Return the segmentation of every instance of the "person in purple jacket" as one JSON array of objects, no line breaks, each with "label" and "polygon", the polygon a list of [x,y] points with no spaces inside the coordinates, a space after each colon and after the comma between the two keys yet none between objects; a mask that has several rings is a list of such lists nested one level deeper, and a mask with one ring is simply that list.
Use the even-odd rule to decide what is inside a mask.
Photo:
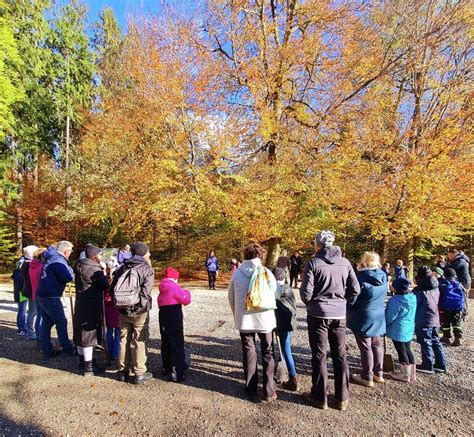
[{"label": "person in purple jacket", "polygon": [[214,290],[216,289],[215,285],[217,276],[218,275],[219,267],[218,261],[213,250],[211,250],[204,264],[206,269],[208,273],[209,289],[213,289]]}]

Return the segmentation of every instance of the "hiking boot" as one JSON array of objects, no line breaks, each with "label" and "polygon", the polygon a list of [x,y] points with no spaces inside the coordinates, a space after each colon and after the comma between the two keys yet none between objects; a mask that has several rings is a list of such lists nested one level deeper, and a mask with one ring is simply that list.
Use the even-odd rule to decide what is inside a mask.
[{"label": "hiking boot", "polygon": [[351,382],[362,386],[370,388],[374,387],[374,383],[373,380],[368,380],[357,374],[353,374],[350,379]]},{"label": "hiking boot", "polygon": [[411,366],[401,363],[400,366],[400,372],[398,373],[392,373],[391,375],[392,379],[403,382],[405,382],[409,383],[411,379],[410,377],[411,373]]},{"label": "hiking boot", "polygon": [[137,375],[136,374],[132,381],[133,384],[140,384],[144,383],[149,380],[152,379],[153,375],[151,372],[145,372],[145,373]]},{"label": "hiking boot", "polygon": [[66,357],[70,357],[78,355],[77,350],[74,348],[73,348],[69,351],[65,352],[63,349],[62,354],[62,355]]},{"label": "hiking boot", "polygon": [[91,376],[103,374],[105,373],[105,369],[96,365],[93,361],[84,361],[83,376]]},{"label": "hiking boot", "polygon": [[340,410],[341,411],[345,411],[347,409],[349,402],[348,398],[347,400],[341,401],[337,401],[336,404],[336,409]]},{"label": "hiking boot", "polygon": [[450,337],[446,336],[444,336],[440,338],[441,343],[442,343],[446,345],[450,345],[451,343]]},{"label": "hiking boot", "polygon": [[443,374],[447,373],[447,371],[445,367],[444,368],[442,367],[434,366],[434,372],[437,373]]},{"label": "hiking boot", "polygon": [[461,338],[457,337],[457,339],[456,337],[452,344],[452,346],[457,347],[457,346],[461,346]]},{"label": "hiking boot", "polygon": [[416,380],[416,365],[414,364],[410,364],[412,365],[407,365],[409,368],[410,383],[414,383]]},{"label": "hiking boot", "polygon": [[385,380],[382,374],[380,375],[374,375],[373,377],[373,381],[376,383],[381,384],[385,383]]},{"label": "hiking boot", "polygon": [[429,374],[433,374],[434,372],[434,370],[423,367],[423,365],[416,365],[416,371],[423,373]]},{"label": "hiking boot", "polygon": [[302,395],[303,400],[314,407],[322,410],[326,410],[328,409],[328,405],[326,402],[322,402],[313,398],[311,392],[304,392]]},{"label": "hiking boot", "polygon": [[53,359],[58,357],[62,355],[62,351],[60,350],[53,350],[50,355],[46,356],[45,355],[45,359]]},{"label": "hiking boot", "polygon": [[83,369],[84,367],[84,359],[83,355],[78,355],[78,363],[79,369]]},{"label": "hiking boot", "polygon": [[129,371],[127,370],[121,370],[117,372],[116,371],[117,380],[120,382],[127,382],[129,379]]},{"label": "hiking boot", "polygon": [[289,377],[288,381],[284,381],[282,384],[283,389],[296,392],[300,389],[299,388],[298,382],[296,376],[294,377]]}]

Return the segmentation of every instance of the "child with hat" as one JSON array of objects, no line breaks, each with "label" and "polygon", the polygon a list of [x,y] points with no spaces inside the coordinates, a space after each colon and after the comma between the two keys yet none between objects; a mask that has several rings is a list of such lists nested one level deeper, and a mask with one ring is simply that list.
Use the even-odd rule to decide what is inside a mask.
[{"label": "child with hat", "polygon": [[175,382],[180,382],[186,379],[185,371],[186,367],[185,360],[184,330],[182,305],[188,305],[191,301],[191,296],[189,291],[181,288],[178,284],[179,272],[172,267],[168,267],[165,271],[164,279],[159,283],[159,294],[158,299],[160,332],[162,341],[161,350],[163,369],[162,374],[169,375],[171,380]]},{"label": "child with hat", "polygon": [[400,373],[393,373],[391,378],[405,382],[414,382],[416,378],[416,370],[414,357],[410,347],[413,336],[415,326],[416,298],[410,291],[410,281],[404,278],[397,278],[391,285],[393,296],[388,300],[385,312],[386,324],[386,336],[392,340],[398,355],[400,366]]}]

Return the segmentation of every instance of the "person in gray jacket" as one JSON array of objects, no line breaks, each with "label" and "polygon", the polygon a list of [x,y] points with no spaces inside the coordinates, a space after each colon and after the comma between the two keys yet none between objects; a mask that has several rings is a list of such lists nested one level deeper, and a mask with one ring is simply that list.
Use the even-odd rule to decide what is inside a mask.
[{"label": "person in gray jacket", "polygon": [[312,405],[323,410],[327,409],[327,396],[328,380],[326,356],[327,341],[329,341],[334,370],[336,408],[343,411],[347,408],[349,396],[349,370],[346,354],[346,300],[353,298],[360,293],[360,287],[354,271],[349,261],[343,257],[340,247],[334,246],[335,236],[331,231],[323,230],[316,235],[315,242],[316,253],[306,264],[300,289],[300,296],[307,308],[307,317],[309,340],[312,353],[312,391],[303,393],[303,399]]}]

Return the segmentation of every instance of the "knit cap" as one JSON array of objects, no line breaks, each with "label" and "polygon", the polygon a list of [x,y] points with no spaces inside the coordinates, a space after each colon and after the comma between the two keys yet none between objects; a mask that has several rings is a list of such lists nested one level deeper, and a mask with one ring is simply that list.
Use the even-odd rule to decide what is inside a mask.
[{"label": "knit cap", "polygon": [[430,267],[426,266],[422,266],[418,268],[417,272],[417,276],[420,278],[428,277],[432,275],[432,271]]},{"label": "knit cap", "polygon": [[173,279],[178,280],[179,278],[179,272],[175,269],[171,267],[167,267],[164,273],[165,276],[164,277],[168,279]]},{"label": "knit cap", "polygon": [[396,291],[401,292],[406,292],[408,291],[411,284],[410,281],[404,278],[398,278],[392,282],[392,286]]},{"label": "knit cap", "polygon": [[86,258],[90,259],[97,255],[101,254],[101,250],[97,247],[96,246],[91,244],[87,244],[85,248],[85,252]]},{"label": "knit cap", "polygon": [[437,267],[434,269],[437,274],[441,276],[444,276],[444,272],[443,269],[439,268],[441,267]]},{"label": "knit cap", "polygon": [[451,268],[447,268],[445,272],[445,278],[448,279],[457,279],[457,275],[455,270]]},{"label": "knit cap", "polygon": [[30,260],[33,259],[34,255],[34,254],[38,249],[38,247],[33,245],[28,245],[30,246],[26,246],[23,250],[23,253],[26,259]]},{"label": "knit cap", "polygon": [[147,244],[143,242],[134,242],[131,246],[131,251],[133,255],[144,256],[149,252],[149,248]]},{"label": "knit cap", "polygon": [[316,235],[315,240],[317,244],[323,247],[325,247],[332,246],[335,240],[335,234],[328,230],[322,230]]},{"label": "knit cap", "polygon": [[286,270],[282,268],[278,267],[277,267],[273,269],[273,275],[274,275],[276,280],[279,281],[284,281],[286,276]]}]

